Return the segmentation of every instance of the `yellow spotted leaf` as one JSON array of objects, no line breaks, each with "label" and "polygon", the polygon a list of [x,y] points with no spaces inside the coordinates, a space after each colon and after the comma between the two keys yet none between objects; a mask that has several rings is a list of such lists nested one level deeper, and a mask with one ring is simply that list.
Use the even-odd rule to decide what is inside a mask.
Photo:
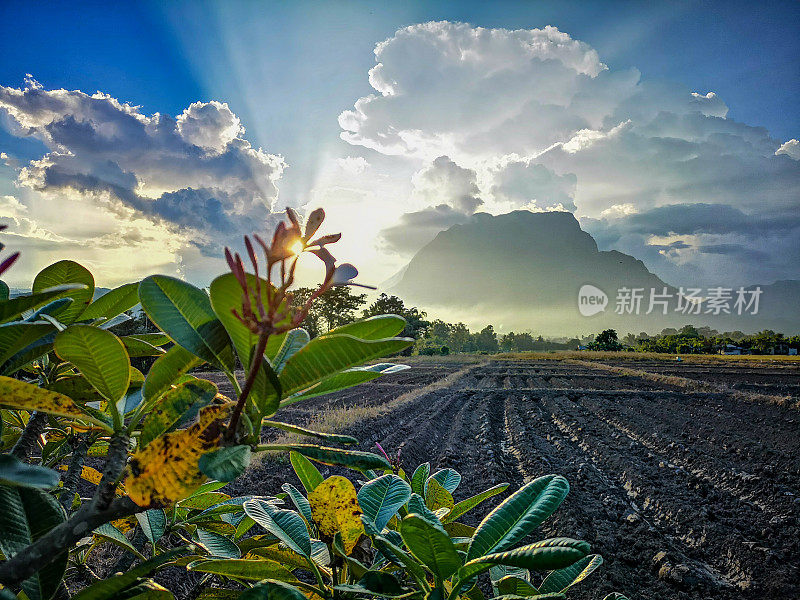
[{"label": "yellow spotted leaf", "polygon": [[323,538],[332,539],[337,532],[341,533],[343,545],[347,554],[351,553],[360,537],[364,532],[361,516],[362,512],[358,503],[356,491],[352,483],[347,479],[341,476],[331,476],[322,482],[308,494],[308,500],[311,506],[313,520],[317,524],[319,531]]},{"label": "yellow spotted leaf", "polygon": [[72,398],[60,393],[40,388],[35,385],[5,376],[0,376],[0,405],[10,408],[41,412],[66,417],[73,417],[100,425],[105,428],[109,428],[107,424],[86,414]]},{"label": "yellow spotted leaf", "polygon": [[128,468],[129,472],[125,484],[129,497],[139,506],[149,508],[166,507],[179,500],[187,497],[208,479],[199,471],[198,462],[202,455],[218,448],[232,405],[210,405],[200,411],[198,421],[186,429],[165,433],[153,440],[143,449],[133,454]]},{"label": "yellow spotted leaf", "polygon": [[441,508],[445,508],[452,509],[454,505],[454,500],[451,494],[436,480],[432,478],[427,481],[427,488],[425,492],[425,504],[430,510],[435,511]]},{"label": "yellow spotted leaf", "polygon": [[124,534],[133,529],[138,523],[138,522],[134,516],[130,516],[112,521],[111,525],[118,529],[118,530]]}]

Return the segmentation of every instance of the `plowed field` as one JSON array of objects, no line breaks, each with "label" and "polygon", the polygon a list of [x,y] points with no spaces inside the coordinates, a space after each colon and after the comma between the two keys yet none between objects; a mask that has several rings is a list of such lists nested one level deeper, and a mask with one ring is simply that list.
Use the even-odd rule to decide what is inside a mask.
[{"label": "plowed field", "polygon": [[[567,500],[536,537],[564,535],[588,540],[607,562],[573,593],[575,597],[596,599],[615,589],[634,599],[800,598],[800,410],[763,401],[764,395],[796,397],[800,379],[800,367],[789,365],[777,369],[755,365],[676,365],[656,361],[636,364],[634,368],[730,387],[730,392],[697,391],[668,381],[610,371],[602,365],[551,360],[496,360],[473,363],[451,360],[418,362],[411,370],[380,378],[378,382],[290,407],[280,418],[302,424],[324,412],[390,405],[364,421],[346,424],[340,431],[361,439],[361,449],[373,449],[376,440],[390,452],[402,449],[402,463],[407,470],[426,460],[436,467],[454,467],[464,475],[456,500],[502,481],[510,482],[513,490],[527,480],[550,472],[564,475],[573,486]],[[236,493],[276,493],[282,480],[294,478],[284,464],[266,461],[236,483]]]}]

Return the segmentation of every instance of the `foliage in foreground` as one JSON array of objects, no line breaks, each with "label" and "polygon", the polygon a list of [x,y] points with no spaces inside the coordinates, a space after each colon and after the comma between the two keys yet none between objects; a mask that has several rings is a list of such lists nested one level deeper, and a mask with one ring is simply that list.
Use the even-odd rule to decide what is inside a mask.
[{"label": "foliage in foreground", "polygon": [[[498,595],[550,597],[597,565],[586,543],[560,537],[517,548],[522,539],[550,515],[566,493],[566,482],[556,475],[538,479],[514,493],[474,531],[455,519],[501,489],[497,487],[457,504],[451,496],[461,477],[451,469],[430,475],[424,465],[409,479],[384,456],[342,448],[357,441],[346,436],[310,431],[273,418],[287,405],[362,383],[404,367],[385,363],[362,367],[365,362],[406,349],[414,340],[397,336],[407,325],[399,316],[381,315],[335,328],[313,339],[300,326],[322,294],[341,285],[352,285],[357,272],[353,265],[338,265],[326,246],[339,240],[339,234],[312,239],[325,214],[313,211],[303,229],[294,211],[287,211],[290,223],[279,223],[269,244],[256,236],[244,240],[252,272],[246,272],[242,258],[225,250],[230,271],[214,280],[207,292],[174,278],[156,275],[120,287],[95,300],[93,275],[79,264],[64,259],[37,274],[30,295],[9,299],[6,286],[0,287],[0,598],[69,598],[65,579],[81,600],[174,598],[150,577],[164,567],[182,567],[226,585],[224,590],[208,590],[204,598],[262,598],[477,597],[476,577],[489,570]],[[287,484],[279,497],[230,497],[218,490],[244,472],[256,452],[289,452],[307,494]],[[291,291],[298,253],[307,251],[321,258],[326,270],[322,285],[300,302]],[[138,302],[160,332],[119,336],[112,332]],[[105,580],[93,574],[90,557],[99,545],[111,542],[125,551]],[[221,395],[215,385],[190,373],[203,363],[224,372],[236,393],[234,400]],[[307,436],[324,444],[268,444],[260,440],[265,426]],[[341,477],[323,479],[311,461],[360,471],[366,481],[357,493],[351,480]],[[131,358],[156,358],[146,373],[131,366]],[[236,359],[248,368],[243,382],[234,375]],[[543,581],[516,569],[552,573]],[[260,265],[255,246],[260,247],[265,265]]]}]

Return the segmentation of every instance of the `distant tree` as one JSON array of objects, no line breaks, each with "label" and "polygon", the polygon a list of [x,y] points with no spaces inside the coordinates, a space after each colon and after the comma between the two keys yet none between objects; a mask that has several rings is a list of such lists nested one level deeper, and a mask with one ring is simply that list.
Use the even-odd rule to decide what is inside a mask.
[{"label": "distant tree", "polygon": [[475,343],[478,351],[485,352],[496,352],[499,348],[497,337],[492,325],[488,325],[475,336]]},{"label": "distant tree", "polygon": [[[302,322],[301,327],[305,328],[313,338],[330,330],[345,324],[355,321],[357,312],[366,302],[366,294],[354,294],[350,288],[346,286],[334,287],[322,294],[314,304],[306,319]],[[315,291],[310,288],[298,288],[295,292],[295,304],[306,300]]]},{"label": "distant tree", "polygon": [[[407,308],[402,300],[396,296],[392,296],[382,293],[378,298],[363,311],[362,317],[364,318],[384,314],[395,314],[403,317],[406,321],[406,326],[401,334],[403,336],[418,339],[432,323],[425,320],[427,314],[416,307]],[[446,344],[448,340],[443,340],[441,344]]]},{"label": "distant tree", "polygon": [[617,332],[613,329],[607,329],[599,333],[594,341],[589,346],[591,350],[612,351],[618,351],[622,349],[622,346],[619,341]]}]

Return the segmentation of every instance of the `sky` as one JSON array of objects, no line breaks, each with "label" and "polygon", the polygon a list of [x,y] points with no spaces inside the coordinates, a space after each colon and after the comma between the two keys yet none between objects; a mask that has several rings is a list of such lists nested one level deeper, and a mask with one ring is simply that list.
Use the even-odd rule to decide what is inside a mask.
[{"label": "sky", "polygon": [[[327,210],[326,231],[344,233],[335,255],[358,266],[365,282],[385,282],[440,231],[479,212],[569,210],[602,247],[632,254],[668,282],[738,285],[800,278],[800,59],[799,3],[692,2],[219,2],[119,3],[13,2],[0,2],[0,220],[9,226],[3,242],[24,252],[8,283],[24,288],[39,268],[60,258],[71,257],[91,267],[101,285],[114,285],[158,271],[205,284],[223,269],[222,247],[238,244],[242,234],[270,229],[285,205],[307,212],[320,205]],[[315,264],[308,264],[303,277],[316,278]]]}]

